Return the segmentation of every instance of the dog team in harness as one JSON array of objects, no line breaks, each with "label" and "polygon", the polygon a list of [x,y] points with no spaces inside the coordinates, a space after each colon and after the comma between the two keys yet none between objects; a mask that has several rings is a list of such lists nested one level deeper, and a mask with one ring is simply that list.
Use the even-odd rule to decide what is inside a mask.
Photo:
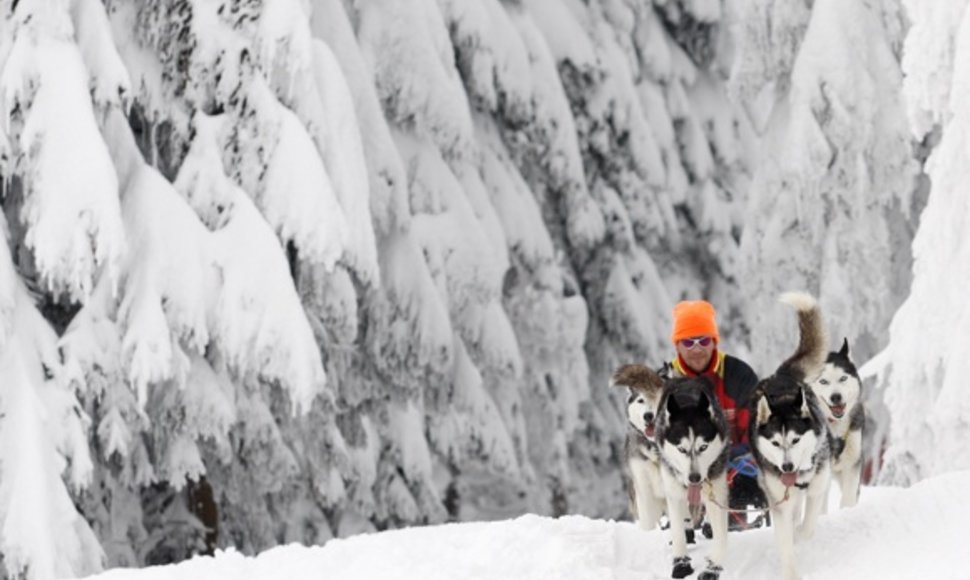
[{"label": "dog team in harness", "polygon": [[661,524],[664,515],[671,531],[674,578],[683,578],[694,572],[685,544],[693,541],[693,530],[701,525],[706,537],[714,539],[705,568],[697,577],[703,580],[716,580],[723,569],[728,530],[741,530],[770,523],[774,528],[782,562],[781,576],[787,580],[797,578],[794,554],[795,541],[811,537],[819,514],[824,512],[831,479],[837,480],[842,493],[842,508],[857,503],[861,457],[861,436],[865,414],[860,400],[861,382],[849,359],[847,342],[839,352],[827,352],[828,339],[817,300],[805,293],[787,293],[780,300],[796,310],[800,337],[796,351],[768,377],[760,379],[747,363],[722,351],[714,306],[702,300],[680,302],[674,307],[671,338],[676,356],[657,371],[641,364],[624,365],[613,374],[611,385],[628,388],[627,412],[629,423],[624,464],[633,515],[642,529],[651,530]]}]

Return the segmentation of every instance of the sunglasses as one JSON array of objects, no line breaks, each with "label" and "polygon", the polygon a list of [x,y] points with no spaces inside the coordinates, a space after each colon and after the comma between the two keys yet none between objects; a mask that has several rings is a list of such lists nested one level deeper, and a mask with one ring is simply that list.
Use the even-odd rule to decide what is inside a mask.
[{"label": "sunglasses", "polygon": [[680,344],[686,348],[692,348],[696,345],[699,345],[703,347],[706,347],[710,345],[713,339],[710,337],[701,337],[699,338],[686,338],[680,340]]}]

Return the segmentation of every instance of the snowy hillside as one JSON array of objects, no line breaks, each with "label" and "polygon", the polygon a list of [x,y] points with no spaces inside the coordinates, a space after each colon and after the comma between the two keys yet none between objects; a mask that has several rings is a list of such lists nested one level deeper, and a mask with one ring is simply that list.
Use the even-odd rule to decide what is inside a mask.
[{"label": "snowy hillside", "polygon": [[[115,570],[94,577],[90,580],[294,580],[322,578],[337,580],[539,580],[635,580],[669,578],[671,556],[666,531],[643,532],[632,523],[595,520],[573,515],[557,519],[530,515],[502,522],[454,524],[379,533],[333,541],[322,547],[289,546],[272,549],[252,559],[231,551],[170,566],[137,571]],[[882,580],[943,579],[966,579],[964,527],[970,516],[970,503],[958,499],[970,486],[970,472],[958,472],[924,481],[910,488],[864,488],[858,507],[822,517],[815,537],[798,547],[797,556],[802,575],[813,580],[844,580],[848,578],[878,578]],[[761,529],[731,534],[724,578],[769,579],[780,575],[772,529]],[[710,543],[702,538],[690,551],[695,562],[701,561]]]}]

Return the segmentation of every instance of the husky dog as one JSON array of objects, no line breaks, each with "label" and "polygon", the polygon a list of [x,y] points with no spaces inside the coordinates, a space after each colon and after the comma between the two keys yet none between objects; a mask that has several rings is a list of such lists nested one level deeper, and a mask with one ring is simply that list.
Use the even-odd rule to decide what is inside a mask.
[{"label": "husky dog", "polygon": [[703,504],[711,527],[714,545],[705,570],[697,577],[703,580],[716,580],[721,572],[726,552],[728,491],[727,470],[730,437],[727,423],[710,381],[705,378],[678,378],[667,381],[660,402],[656,430],[656,439],[660,449],[661,475],[672,537],[673,553],[673,578],[682,578],[694,573],[687,553],[684,522],[689,510]]},{"label": "husky dog", "polygon": [[649,530],[656,527],[666,507],[660,473],[659,452],[655,437],[655,422],[664,381],[650,368],[640,365],[631,364],[620,367],[612,377],[611,386],[620,386],[628,388],[629,394],[627,409],[628,429],[625,446],[625,466],[629,484],[630,509],[641,529]]},{"label": "husky dog", "polygon": [[812,388],[821,402],[832,437],[832,466],[833,478],[838,482],[841,493],[841,508],[857,505],[863,460],[862,447],[865,412],[861,399],[861,380],[855,367],[849,357],[849,346],[846,338],[841,348],[838,352],[830,352],[820,375],[812,384]]},{"label": "husky dog", "polygon": [[[825,501],[831,475],[830,452],[830,437],[823,411],[814,393],[805,381],[814,379],[821,370],[826,356],[826,334],[819,307],[812,296],[801,293],[788,293],[781,296],[781,301],[794,307],[798,312],[800,341],[796,352],[779,367],[775,373],[758,384],[754,392],[755,416],[750,435],[755,459],[759,467],[759,482],[769,501],[773,525],[781,556],[782,576],[785,580],[797,579],[794,562],[794,545],[797,522],[799,539],[811,537],[820,511]],[[804,517],[800,523],[795,521],[800,517],[804,502]]]}]

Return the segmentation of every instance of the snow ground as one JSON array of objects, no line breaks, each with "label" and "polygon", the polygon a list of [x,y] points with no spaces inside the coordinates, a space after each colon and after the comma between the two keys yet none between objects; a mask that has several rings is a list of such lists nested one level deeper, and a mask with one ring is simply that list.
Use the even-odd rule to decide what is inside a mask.
[{"label": "snow ground", "polygon": [[[250,558],[232,551],[168,566],[136,570],[116,569],[90,578],[94,580],[277,580],[317,579],[512,580],[646,580],[670,578],[670,555],[667,531],[641,532],[634,524],[569,516],[557,519],[528,515],[512,520],[413,528],[332,540],[323,547],[283,546]],[[970,488],[970,472],[963,471],[928,479],[908,488],[864,487],[858,507],[822,516],[815,537],[796,548],[798,568],[804,580],[863,578],[898,579],[966,579],[964,525],[970,518],[970,504],[961,495]],[[780,569],[771,528],[731,534],[724,578],[769,579],[778,578]],[[710,543],[702,538],[690,550],[698,570]]]}]

